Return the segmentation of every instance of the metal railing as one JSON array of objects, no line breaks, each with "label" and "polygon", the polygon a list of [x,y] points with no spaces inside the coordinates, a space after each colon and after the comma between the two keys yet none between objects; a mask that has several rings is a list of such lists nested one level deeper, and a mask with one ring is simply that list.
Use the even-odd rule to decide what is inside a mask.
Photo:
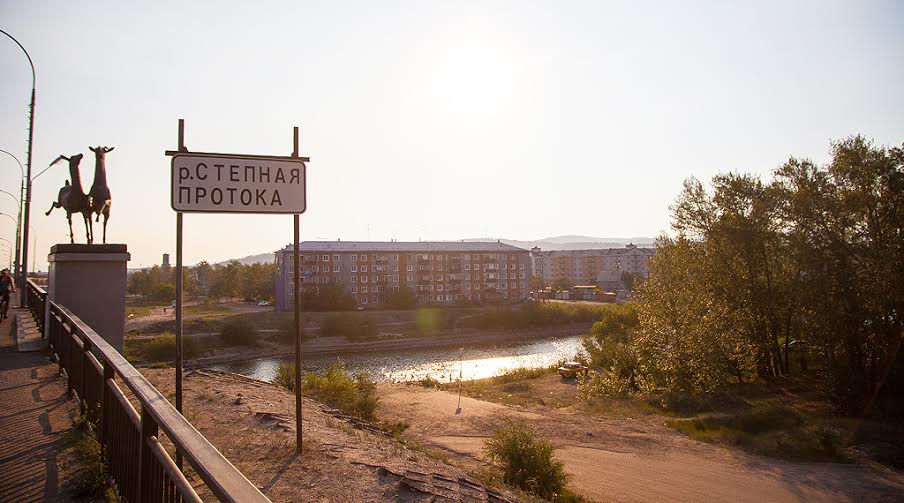
[{"label": "metal railing", "polygon": [[44,334],[44,330],[46,307],[45,305],[47,294],[45,290],[31,280],[27,280],[23,293],[26,297],[26,306],[30,311],[38,327],[40,333]]},{"label": "metal railing", "polygon": [[[161,443],[158,436],[161,429],[178,451],[191,465],[213,495],[223,502],[269,502],[267,498],[212,445],[111,345],[66,308],[52,301],[47,304],[45,291],[30,283],[27,303],[34,314],[43,304],[49,307],[47,331],[43,332],[62,370],[66,372],[68,389],[77,395],[84,414],[94,426],[112,477],[122,500],[130,502],[197,502],[201,500]],[[124,384],[140,404],[140,415],[131,404],[119,384]]]}]

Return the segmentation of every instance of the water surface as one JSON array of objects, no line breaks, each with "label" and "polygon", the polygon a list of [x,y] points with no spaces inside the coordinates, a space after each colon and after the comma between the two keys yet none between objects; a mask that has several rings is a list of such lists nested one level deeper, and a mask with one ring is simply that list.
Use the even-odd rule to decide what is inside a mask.
[{"label": "water surface", "polygon": [[[339,356],[351,373],[364,372],[376,381],[399,381],[416,380],[429,377],[445,382],[458,379],[459,375],[466,380],[486,378],[502,374],[507,370],[520,367],[536,368],[549,366],[563,360],[570,360],[581,350],[580,337],[574,336],[534,340],[529,342],[497,344],[478,347],[448,348],[429,348],[412,350],[345,354]],[[269,382],[273,380],[280,360],[291,361],[291,358],[270,358],[210,365],[212,369],[233,372]],[[321,371],[337,360],[335,355],[307,356],[301,367],[306,371]]]}]

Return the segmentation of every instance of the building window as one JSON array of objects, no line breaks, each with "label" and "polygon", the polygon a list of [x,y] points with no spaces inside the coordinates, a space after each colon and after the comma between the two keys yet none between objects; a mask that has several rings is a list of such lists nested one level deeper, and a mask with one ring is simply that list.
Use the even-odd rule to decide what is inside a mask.
[{"label": "building window", "polygon": [[357,283],[358,279],[358,277],[356,276],[352,276],[351,279],[352,283]]},{"label": "building window", "polygon": [[323,255],[322,257],[322,261],[329,261],[329,255]]},{"label": "building window", "polygon": [[478,261],[479,259],[479,255],[477,254],[473,254],[473,259],[474,261]]},{"label": "building window", "polygon": [[438,285],[437,287],[437,291],[442,291],[443,289],[443,285]]},{"label": "building window", "polygon": [[351,268],[351,272],[356,273],[354,272],[358,272],[358,268],[357,265],[352,265]]},{"label": "building window", "polygon": [[352,293],[357,293],[358,289],[357,286],[353,286],[352,289]]},{"label": "building window", "polygon": [[377,275],[374,275],[372,279],[372,280],[374,283],[378,282],[379,278]]},{"label": "building window", "polygon": [[361,257],[361,261],[367,261],[367,255],[362,254]]},{"label": "building window", "polygon": [[441,295],[437,295],[436,298],[437,301],[441,301],[443,300],[443,296]]},{"label": "building window", "polygon": [[330,278],[329,277],[325,277],[322,282],[325,284],[329,283],[330,282]]},{"label": "building window", "polygon": [[372,299],[372,303],[378,303],[378,298],[375,296],[373,296]]},{"label": "building window", "polygon": [[525,279],[525,273],[521,272],[523,273],[520,273],[520,279]]},{"label": "building window", "polygon": [[413,265],[407,265],[407,271],[412,272],[414,270]]},{"label": "building window", "polygon": [[312,267],[314,272],[319,272],[319,267],[320,266],[316,265]]},{"label": "building window", "polygon": [[333,268],[333,272],[340,272],[340,266],[336,265],[334,265]]},{"label": "building window", "polygon": [[356,256],[358,255],[355,254],[351,255],[351,260],[354,262],[356,262],[358,257]]},{"label": "building window", "polygon": [[365,294],[368,293],[368,287],[362,287],[361,289],[361,293]]},{"label": "building window", "polygon": [[367,304],[368,302],[368,301],[367,297],[362,297],[361,302],[363,304]]},{"label": "building window", "polygon": [[399,267],[398,265],[394,265],[393,268],[393,272],[397,272],[399,271]]},{"label": "building window", "polygon": [[360,269],[361,272],[368,272],[368,266],[364,265],[362,265]]}]

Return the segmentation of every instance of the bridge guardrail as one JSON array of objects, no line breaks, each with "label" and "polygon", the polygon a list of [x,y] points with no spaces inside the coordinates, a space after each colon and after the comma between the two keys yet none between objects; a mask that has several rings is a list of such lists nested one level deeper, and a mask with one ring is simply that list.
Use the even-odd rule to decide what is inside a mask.
[{"label": "bridge guardrail", "polygon": [[[174,408],[120,353],[75,315],[63,306],[51,301],[45,336],[62,369],[66,370],[68,390],[77,394],[86,416],[94,424],[113,479],[123,500],[131,502],[162,501],[202,501],[158,440],[159,430],[163,431],[178,451],[191,465],[210,491],[222,502],[270,502],[267,498]],[[46,300],[46,293],[30,281],[28,303],[34,314]],[[125,384],[140,404],[140,413],[132,406],[119,384]]]}]

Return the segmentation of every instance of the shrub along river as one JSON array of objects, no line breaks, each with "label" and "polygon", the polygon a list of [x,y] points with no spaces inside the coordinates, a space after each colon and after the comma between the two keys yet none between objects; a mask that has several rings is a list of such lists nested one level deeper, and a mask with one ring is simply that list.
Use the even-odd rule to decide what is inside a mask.
[{"label": "shrub along river", "polygon": [[[418,380],[428,377],[444,382],[457,380],[460,372],[464,380],[480,379],[499,375],[510,369],[521,367],[547,367],[564,360],[572,360],[582,349],[579,335],[567,337],[541,339],[519,343],[510,343],[477,347],[473,346],[458,348],[430,348],[402,351],[344,354],[340,357],[351,373],[364,372],[376,381],[401,381]],[[256,379],[271,382],[281,361],[292,361],[292,358],[262,358],[253,360],[210,365],[211,369],[239,373]],[[302,367],[306,371],[321,371],[336,361],[336,356],[320,355],[305,356]]]}]

